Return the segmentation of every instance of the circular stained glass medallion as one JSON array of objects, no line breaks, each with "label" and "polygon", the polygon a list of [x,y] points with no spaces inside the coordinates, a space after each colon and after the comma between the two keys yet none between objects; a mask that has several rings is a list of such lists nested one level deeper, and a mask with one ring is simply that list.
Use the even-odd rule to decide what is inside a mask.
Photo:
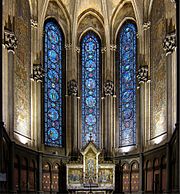
[{"label": "circular stained glass medallion", "polygon": [[51,31],[48,31],[48,36],[50,40],[52,43],[52,44],[56,44],[57,43],[59,39],[57,33],[56,35],[56,31],[55,33],[52,29]]},{"label": "circular stained glass medallion", "polygon": [[96,119],[94,115],[90,114],[86,116],[86,123],[89,125],[93,125],[96,121]]},{"label": "circular stained glass medallion", "polygon": [[133,91],[129,90],[125,92],[124,92],[122,96],[122,98],[124,102],[128,102],[132,100],[133,96]]},{"label": "circular stained glass medallion", "polygon": [[123,75],[124,80],[127,82],[131,80],[131,73],[129,72],[125,72]]},{"label": "circular stained glass medallion", "polygon": [[96,99],[91,96],[90,95],[87,99],[86,97],[86,105],[90,107],[96,106],[95,105],[96,103]]},{"label": "circular stained glass medallion", "polygon": [[92,90],[93,89],[95,88],[95,80],[94,80],[90,78],[91,79],[86,80],[86,86],[87,88]]},{"label": "circular stained glass medallion", "polygon": [[48,115],[52,121],[54,121],[58,119],[59,118],[58,113],[54,108],[51,108],[50,110],[49,108]]},{"label": "circular stained glass medallion", "polygon": [[96,65],[94,61],[92,60],[90,60],[86,62],[86,67],[89,72],[91,72],[95,69]]},{"label": "circular stained glass medallion", "polygon": [[50,80],[51,78],[51,81],[56,82],[58,82],[59,77],[57,73],[53,70],[51,70],[48,72],[48,76]]},{"label": "circular stained glass medallion", "polygon": [[48,134],[53,141],[58,139],[58,135],[59,137],[57,130],[55,128],[51,127],[50,129],[49,127]]},{"label": "circular stained glass medallion", "polygon": [[57,53],[53,50],[49,50],[48,52],[48,56],[50,60],[54,63],[56,63],[57,62],[59,58]]},{"label": "circular stained glass medallion", "polygon": [[124,120],[128,120],[132,118],[133,114],[132,110],[131,109],[127,109],[123,112],[123,116]]},{"label": "circular stained glass medallion", "polygon": [[59,96],[57,92],[55,91],[57,90],[51,89],[48,94],[48,95],[52,102],[53,101],[54,102],[58,100],[59,98]]},{"label": "circular stained glass medallion", "polygon": [[91,52],[95,50],[96,49],[96,45],[91,41],[87,43],[86,44],[85,49],[87,52]]}]

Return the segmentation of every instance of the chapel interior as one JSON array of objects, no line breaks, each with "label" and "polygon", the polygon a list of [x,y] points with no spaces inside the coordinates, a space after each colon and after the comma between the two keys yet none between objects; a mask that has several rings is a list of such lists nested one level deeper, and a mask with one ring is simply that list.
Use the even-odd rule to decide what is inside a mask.
[{"label": "chapel interior", "polygon": [[5,194],[56,194],[60,193],[83,194],[123,194],[180,193],[180,179],[179,158],[180,152],[179,123],[179,54],[179,1],[173,0],[1,0],[1,32],[0,101],[0,193]]}]

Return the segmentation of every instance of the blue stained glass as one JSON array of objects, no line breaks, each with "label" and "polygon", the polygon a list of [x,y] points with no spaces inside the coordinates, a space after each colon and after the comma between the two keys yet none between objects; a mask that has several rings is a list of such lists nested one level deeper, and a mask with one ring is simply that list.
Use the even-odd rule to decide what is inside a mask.
[{"label": "blue stained glass", "polygon": [[82,145],[84,146],[90,139],[90,135],[94,143],[99,146],[100,140],[99,136],[100,116],[100,57],[100,41],[96,34],[91,31],[89,31],[83,37],[81,41],[82,73],[82,104],[81,108],[82,114]]},{"label": "blue stained glass", "polygon": [[136,32],[137,32],[135,24],[131,23],[127,23],[121,28],[119,36],[119,61],[119,89],[120,87],[119,94],[119,114],[120,140],[120,146],[127,146],[136,144]]},{"label": "blue stained glass", "polygon": [[44,100],[45,134],[45,144],[51,146],[62,146],[62,85],[61,87],[62,81],[62,34],[59,28],[56,24],[56,23],[52,21],[48,21],[45,25],[44,50],[44,59],[45,57],[44,66],[45,73],[44,84]]}]

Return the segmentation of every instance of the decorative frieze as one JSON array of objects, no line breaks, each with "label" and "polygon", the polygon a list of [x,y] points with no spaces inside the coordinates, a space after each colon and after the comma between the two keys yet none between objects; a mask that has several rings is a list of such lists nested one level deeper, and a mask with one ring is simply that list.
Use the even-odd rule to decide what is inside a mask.
[{"label": "decorative frieze", "polygon": [[176,34],[170,34],[166,36],[163,43],[163,47],[166,52],[166,57],[167,55],[172,53],[176,46]]},{"label": "decorative frieze", "polygon": [[68,81],[68,95],[73,96],[77,96],[78,90],[78,86],[77,81],[73,79],[73,80]]},{"label": "decorative frieze", "polygon": [[105,96],[109,96],[113,95],[114,87],[113,81],[109,80],[107,80],[104,84],[104,92]]},{"label": "decorative frieze", "polygon": [[8,51],[9,53],[11,50],[14,54],[15,48],[17,48],[17,39],[14,33],[15,32],[5,31],[4,34],[4,44]]},{"label": "decorative frieze", "polygon": [[138,71],[137,74],[138,83],[140,84],[141,83],[147,82],[148,78],[148,66],[147,65],[145,66],[141,66]]},{"label": "decorative frieze", "polygon": [[38,22],[36,20],[32,19],[31,20],[30,19],[31,25],[33,28],[37,28],[38,26]]},{"label": "decorative frieze", "polygon": [[31,80],[39,82],[42,82],[43,80],[44,74],[44,70],[41,65],[42,64],[33,64],[33,72],[30,77],[31,79]]},{"label": "decorative frieze", "polygon": [[143,27],[144,32],[145,31],[149,29],[150,29],[151,23],[150,21],[146,21],[148,22],[144,22]]}]

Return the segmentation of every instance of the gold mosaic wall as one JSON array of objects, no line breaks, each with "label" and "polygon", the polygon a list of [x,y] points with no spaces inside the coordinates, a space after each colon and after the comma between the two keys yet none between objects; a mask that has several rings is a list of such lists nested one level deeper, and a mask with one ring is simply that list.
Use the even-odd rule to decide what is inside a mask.
[{"label": "gold mosaic wall", "polygon": [[166,33],[166,27],[165,10],[165,6],[163,0],[161,1],[154,1],[152,9],[151,18],[151,139],[156,137],[166,132],[167,130],[166,122],[167,118],[167,112],[166,108],[167,106],[167,74],[166,59],[165,52],[163,49],[163,41],[165,37]]},{"label": "gold mosaic wall", "polygon": [[22,135],[27,136],[25,137],[30,137],[30,112],[31,114],[30,105],[31,100],[30,95],[30,67],[31,63],[30,59],[31,45],[30,38],[31,34],[30,17],[30,10],[28,2],[29,1],[19,0],[17,2],[16,8],[15,25],[15,34],[17,38],[18,42],[18,46],[15,55],[14,60],[15,58],[14,65],[14,130]]}]

